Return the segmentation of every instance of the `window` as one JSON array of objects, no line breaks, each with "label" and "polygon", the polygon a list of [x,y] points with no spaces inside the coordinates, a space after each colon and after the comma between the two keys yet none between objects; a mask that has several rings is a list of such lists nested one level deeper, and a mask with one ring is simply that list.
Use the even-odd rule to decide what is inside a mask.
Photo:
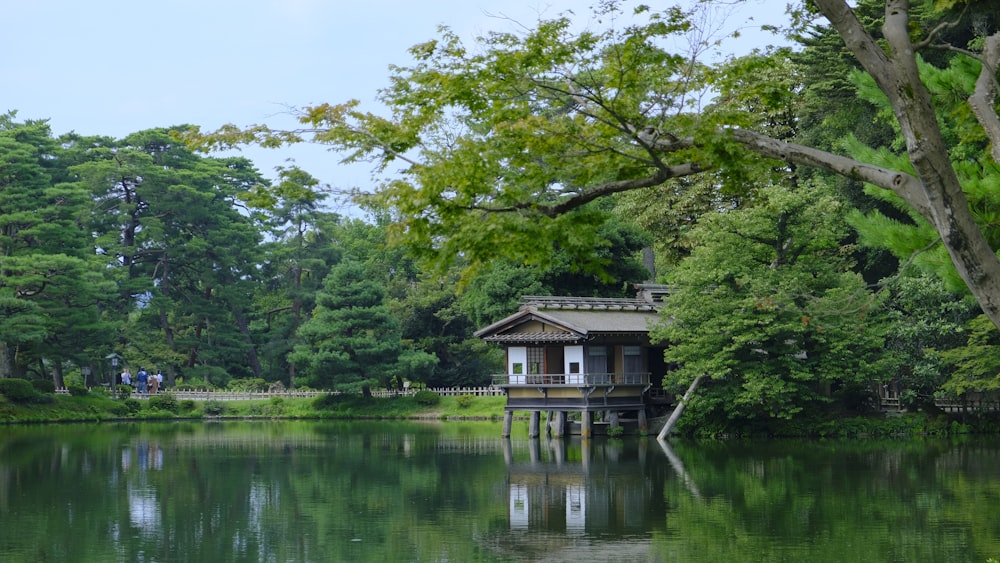
[{"label": "window", "polygon": [[627,374],[637,374],[643,372],[643,363],[642,350],[640,346],[623,346],[623,362],[624,372]]},{"label": "window", "polygon": [[606,346],[590,346],[587,348],[586,367],[587,374],[600,374],[609,373],[608,362],[608,350]]},{"label": "window", "polygon": [[543,373],[544,359],[544,348],[536,347],[527,349],[527,358],[529,369],[529,374],[539,374]]}]

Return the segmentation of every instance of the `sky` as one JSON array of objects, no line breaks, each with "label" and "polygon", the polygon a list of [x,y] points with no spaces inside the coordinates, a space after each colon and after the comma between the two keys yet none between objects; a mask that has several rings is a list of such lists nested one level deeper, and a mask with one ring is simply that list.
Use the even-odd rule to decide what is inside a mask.
[{"label": "sky", "polygon": [[[0,55],[4,85],[0,90],[0,111],[17,110],[17,120],[48,119],[54,136],[70,132],[119,138],[144,129],[194,123],[209,131],[228,123],[242,126],[263,123],[276,127],[295,127],[286,108],[359,99],[366,110],[377,111],[376,90],[388,84],[389,66],[410,64],[407,48],[436,37],[438,25],[447,25],[470,45],[474,37],[490,31],[513,31],[516,21],[528,25],[572,10],[581,22],[590,17],[589,0],[214,0],[34,0],[10,2],[4,8],[4,30],[0,35]],[[341,190],[371,184],[367,167],[338,165],[339,156],[315,145],[298,145],[292,148],[243,150],[265,177],[274,178],[274,167],[289,164],[288,158],[325,184]],[[747,13],[780,15],[786,0],[755,0]]]}]

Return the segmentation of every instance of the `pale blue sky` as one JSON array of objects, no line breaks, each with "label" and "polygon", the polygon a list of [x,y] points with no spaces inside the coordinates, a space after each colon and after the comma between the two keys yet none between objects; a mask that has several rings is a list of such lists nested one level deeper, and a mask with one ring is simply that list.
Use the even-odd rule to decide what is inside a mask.
[{"label": "pale blue sky", "polygon": [[[437,36],[437,25],[445,24],[469,40],[489,30],[512,30],[513,23],[494,16],[504,16],[529,24],[572,8],[583,22],[589,17],[591,1],[551,0],[211,0],[36,0],[7,3],[4,10],[4,30],[0,35],[0,50],[5,86],[0,91],[0,111],[17,110],[19,119],[48,118],[55,135],[71,131],[87,135],[106,135],[119,138],[142,129],[192,123],[211,130],[227,122],[242,126],[264,122],[277,126],[293,126],[282,114],[285,107],[359,99],[372,110],[377,89],[387,84],[388,65],[410,63],[406,48]],[[335,165],[339,158],[319,147],[298,147],[286,150],[246,152],[266,177],[273,177],[273,167],[291,158],[326,184],[344,188],[367,183],[367,172]],[[753,3],[778,18],[785,3],[780,0]]]}]

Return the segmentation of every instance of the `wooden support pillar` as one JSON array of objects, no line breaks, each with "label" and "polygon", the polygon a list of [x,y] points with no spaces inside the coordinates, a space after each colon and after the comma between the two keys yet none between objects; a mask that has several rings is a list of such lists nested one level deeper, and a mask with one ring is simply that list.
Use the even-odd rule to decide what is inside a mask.
[{"label": "wooden support pillar", "polygon": [[555,416],[554,431],[553,436],[560,438],[564,436],[566,431],[566,411],[556,411]]},{"label": "wooden support pillar", "polygon": [[592,430],[593,422],[593,413],[589,411],[585,411],[581,413],[581,439],[588,439],[592,438],[593,428]]},{"label": "wooden support pillar", "polygon": [[638,410],[638,431],[639,435],[648,435],[649,425],[645,408]]},{"label": "wooden support pillar", "polygon": [[620,426],[619,414],[618,411],[609,411],[608,418],[609,428],[616,428]]},{"label": "wooden support pillar", "polygon": [[529,421],[529,425],[528,438],[535,438],[539,437],[540,433],[540,411],[532,410],[530,413]]},{"label": "wooden support pillar", "polygon": [[511,434],[511,430],[513,418],[513,411],[505,411],[504,416],[502,431],[502,437],[509,438]]},{"label": "wooden support pillar", "polygon": [[554,411],[548,410],[546,418],[546,437],[552,437],[552,433],[553,417]]}]

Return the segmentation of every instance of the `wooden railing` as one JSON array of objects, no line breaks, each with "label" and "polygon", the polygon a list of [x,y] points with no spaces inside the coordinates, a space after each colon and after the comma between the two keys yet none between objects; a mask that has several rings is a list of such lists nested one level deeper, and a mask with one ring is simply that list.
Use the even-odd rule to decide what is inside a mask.
[{"label": "wooden railing", "polygon": [[[968,399],[944,398],[936,398],[933,404],[944,412],[951,413],[974,412],[991,412],[1000,411],[1000,400],[992,399]],[[901,411],[905,409],[898,395],[893,397],[879,397],[880,407],[882,411]]]},{"label": "wooden railing", "polygon": [[[160,391],[160,393],[168,393],[179,400],[266,400],[277,397],[284,398],[311,398],[331,394],[340,394],[335,391],[299,390],[269,391],[238,391],[207,389],[185,390],[179,390],[168,388]],[[471,395],[476,396],[503,396],[505,392],[500,388],[488,386],[479,387],[429,388],[428,390],[443,396]],[[400,396],[410,396],[416,393],[418,389],[390,390],[372,390],[372,396],[382,398]],[[148,398],[150,394],[142,394],[132,391],[131,396],[135,398]],[[58,388],[55,393],[63,395],[69,394],[65,388]]]},{"label": "wooden railing", "polygon": [[[426,390],[431,391],[442,396],[458,396],[462,395],[485,396],[504,396],[503,389],[492,386],[484,387],[466,387],[444,388],[427,388]],[[379,397],[404,396],[415,394],[418,390],[414,389],[406,389],[402,390],[372,390],[372,396]]]},{"label": "wooden railing", "polygon": [[587,386],[634,385],[645,385],[649,383],[650,372],[638,372],[621,374],[605,373],[569,374],[501,374],[492,376],[493,386],[516,385],[526,385]]}]

